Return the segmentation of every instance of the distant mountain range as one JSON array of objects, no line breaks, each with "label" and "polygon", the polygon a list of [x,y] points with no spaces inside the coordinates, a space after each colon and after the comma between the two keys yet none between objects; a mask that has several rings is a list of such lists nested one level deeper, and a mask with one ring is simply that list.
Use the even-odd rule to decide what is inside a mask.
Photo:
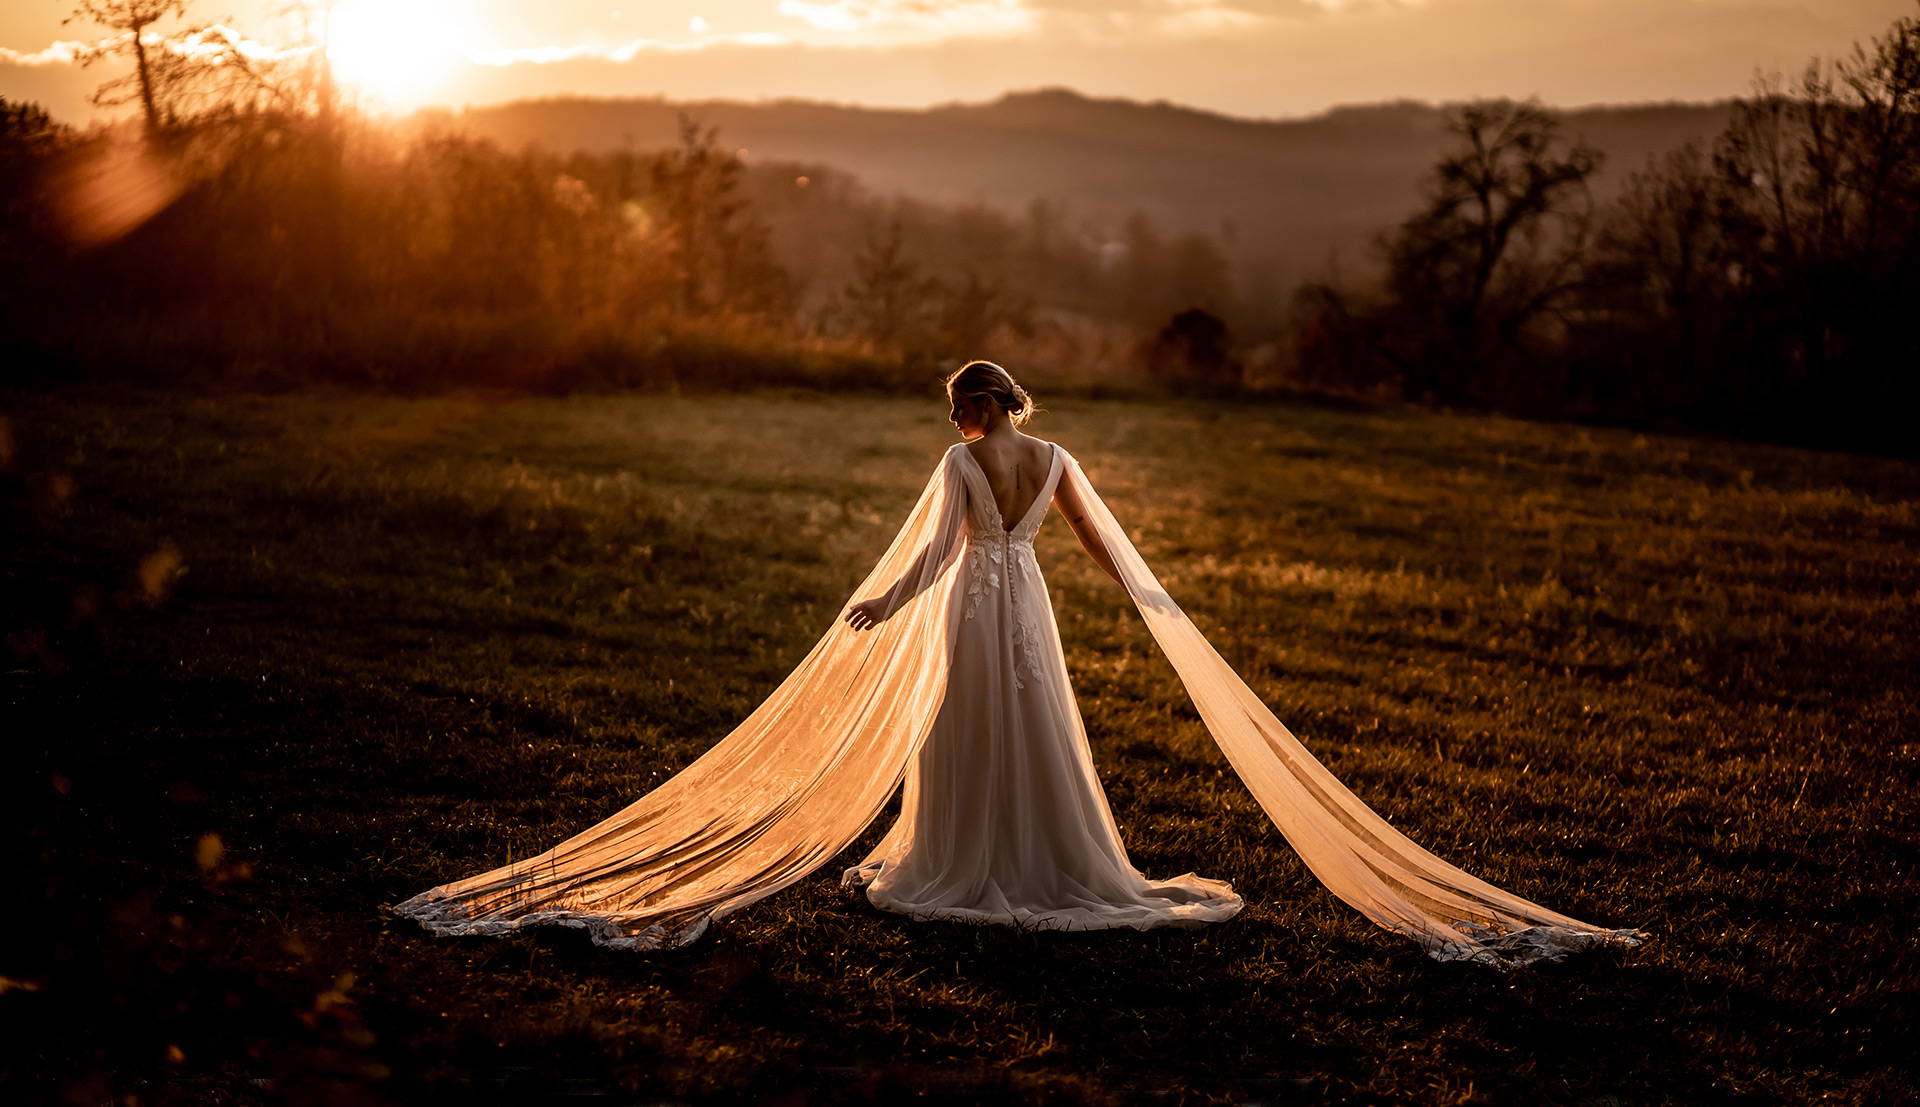
[{"label": "distant mountain range", "polygon": [[[663,148],[676,143],[681,113],[718,129],[721,144],[748,151],[748,161],[830,166],[851,174],[878,195],[899,194],[941,204],[982,204],[1013,213],[1040,197],[1065,206],[1070,221],[1112,227],[1136,212],[1146,214],[1160,230],[1214,235],[1232,255],[1297,275],[1324,268],[1332,251],[1358,261],[1374,234],[1404,218],[1418,202],[1420,178],[1450,143],[1442,107],[1412,102],[1340,108],[1307,119],[1246,120],[1168,104],[1098,99],[1059,89],[1011,94],[991,102],[906,111],[794,101],[764,102],[550,99],[467,110],[451,118],[456,125],[514,148],[533,143],[559,151]],[[1726,103],[1579,108],[1562,114],[1565,133],[1598,147],[1607,157],[1594,188],[1606,196],[1654,155],[1718,133],[1729,115]]]}]

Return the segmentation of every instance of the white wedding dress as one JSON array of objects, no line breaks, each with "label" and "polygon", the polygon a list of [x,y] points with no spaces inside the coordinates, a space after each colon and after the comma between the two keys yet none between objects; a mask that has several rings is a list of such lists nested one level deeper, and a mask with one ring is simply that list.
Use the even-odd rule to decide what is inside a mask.
[{"label": "white wedding dress", "polygon": [[653,950],[690,943],[717,919],[802,879],[854,842],[904,783],[901,816],[870,857],[843,877],[882,908],[925,919],[960,919],[1056,930],[1197,925],[1233,917],[1242,904],[1226,884],[1191,875],[1153,882],[1132,869],[1095,774],[1032,542],[1057,487],[1069,485],[1121,573],[1122,581],[1233,768],[1308,867],[1335,895],[1382,926],[1416,940],[1432,957],[1509,967],[1600,944],[1636,945],[1639,933],[1584,924],[1497,888],[1439,859],[1398,832],[1329,773],[1234,673],[1165,593],[1068,453],[1055,446],[1045,487],[1019,520],[1006,527],[985,476],[964,444],[949,449],[900,532],[855,596],[885,595],[888,618],[864,633],[838,620],[788,678],[738,728],[691,765],[628,807],[543,854],[424,892],[394,908],[439,934],[496,934],[543,923],[586,928],[599,945]]},{"label": "white wedding dress", "polygon": [[1033,544],[1064,468],[1064,452],[1053,447],[1047,475],[1025,515],[1009,524],[1002,518],[988,479],[966,447],[957,445],[948,454],[965,487],[963,542],[956,580],[945,601],[952,640],[945,694],[924,744],[906,776],[901,815],[892,830],[864,864],[844,874],[845,884],[863,886],[874,905],[920,919],[957,919],[1053,929],[1190,926],[1231,918],[1243,905],[1228,885],[1189,874],[1169,881],[1147,881],[1131,865],[1097,778]]}]

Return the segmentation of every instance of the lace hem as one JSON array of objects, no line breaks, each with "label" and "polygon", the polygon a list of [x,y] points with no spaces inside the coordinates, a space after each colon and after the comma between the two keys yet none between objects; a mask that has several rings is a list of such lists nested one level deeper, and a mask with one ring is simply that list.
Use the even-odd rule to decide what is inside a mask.
[{"label": "lace hem", "polygon": [[1432,959],[1445,962],[1467,961],[1503,970],[1510,970],[1538,962],[1556,962],[1570,954],[1607,946],[1630,948],[1642,945],[1649,935],[1634,929],[1588,931],[1550,925],[1533,926],[1507,932],[1468,922],[1459,922],[1453,928],[1460,938],[1439,937],[1409,928],[1396,928],[1401,933],[1417,941]]},{"label": "lace hem", "polygon": [[390,907],[395,914],[410,919],[436,935],[460,937],[473,935],[496,937],[529,927],[554,925],[587,930],[593,944],[614,950],[655,951],[683,947],[698,940],[708,931],[713,917],[709,914],[654,923],[633,931],[621,917],[562,910],[540,912],[509,919],[493,917],[472,918],[457,902],[437,898],[432,890]]}]

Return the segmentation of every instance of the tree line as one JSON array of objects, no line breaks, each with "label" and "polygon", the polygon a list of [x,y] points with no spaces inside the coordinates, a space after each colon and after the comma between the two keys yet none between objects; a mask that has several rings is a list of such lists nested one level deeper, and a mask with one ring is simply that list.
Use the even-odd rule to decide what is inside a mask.
[{"label": "tree line", "polygon": [[1735,106],[1726,129],[1710,143],[1690,143],[1637,171],[1617,202],[1597,208],[1586,188],[1601,156],[1560,136],[1556,117],[1535,103],[1485,102],[1462,106],[1449,117],[1458,145],[1425,180],[1425,205],[1380,240],[1385,274],[1370,287],[1316,281],[1299,290],[1290,351],[1297,380],[1355,390],[1387,389],[1410,399],[1556,415],[1664,423],[1853,447],[1912,450],[1913,435],[1902,426],[1920,393],[1920,336],[1914,327],[1920,287],[1920,20],[1905,18],[1849,58],[1811,64],[1797,82],[1767,81]]}]

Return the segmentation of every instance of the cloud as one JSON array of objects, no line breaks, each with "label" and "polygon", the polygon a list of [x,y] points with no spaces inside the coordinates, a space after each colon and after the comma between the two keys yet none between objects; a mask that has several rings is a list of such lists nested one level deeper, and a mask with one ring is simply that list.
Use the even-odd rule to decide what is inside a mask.
[{"label": "cloud", "polygon": [[817,31],[852,33],[876,31],[904,32],[923,37],[1017,35],[1034,29],[1033,18],[1021,0],[781,0],[777,10],[783,15],[801,20]]},{"label": "cloud", "polygon": [[579,60],[602,60],[624,64],[647,52],[670,53],[696,52],[721,47],[771,47],[788,45],[793,41],[786,36],[772,33],[759,32],[727,35],[709,35],[695,41],[678,43],[642,38],[615,45],[589,44],[570,46],[548,46],[517,49],[485,49],[462,44],[456,51],[475,65],[498,67],[526,64],[546,65]]},{"label": "cloud", "polygon": [[[163,47],[183,56],[197,56],[212,59],[237,54],[251,61],[276,61],[305,52],[303,48],[284,49],[254,41],[233,28],[218,22],[197,28],[176,38],[150,32],[142,36],[142,41],[152,48]],[[131,31],[92,43],[65,40],[57,41],[38,51],[28,53],[0,47],[0,64],[33,67],[79,64],[85,62],[91,50],[98,46],[113,44],[121,46],[131,43]]]},{"label": "cloud", "polygon": [[1128,3],[1088,3],[1081,0],[1038,0],[1036,6],[1045,9],[1040,22],[1046,33],[1056,37],[1108,43],[1131,42],[1171,37],[1218,36],[1265,31],[1274,21],[1267,13],[1247,10],[1244,5],[1227,0],[1134,0]]},{"label": "cloud", "polygon": [[52,65],[68,65],[77,62],[86,47],[85,43],[74,41],[57,41],[36,52],[27,53],[0,47],[0,64],[34,67]]},{"label": "cloud", "polygon": [[1329,25],[1342,21],[1371,25],[1427,5],[1428,0],[1023,0],[1023,6],[1033,14],[1038,35],[1110,45],[1153,40],[1215,37],[1224,39],[1263,34],[1281,34],[1311,25]]}]

